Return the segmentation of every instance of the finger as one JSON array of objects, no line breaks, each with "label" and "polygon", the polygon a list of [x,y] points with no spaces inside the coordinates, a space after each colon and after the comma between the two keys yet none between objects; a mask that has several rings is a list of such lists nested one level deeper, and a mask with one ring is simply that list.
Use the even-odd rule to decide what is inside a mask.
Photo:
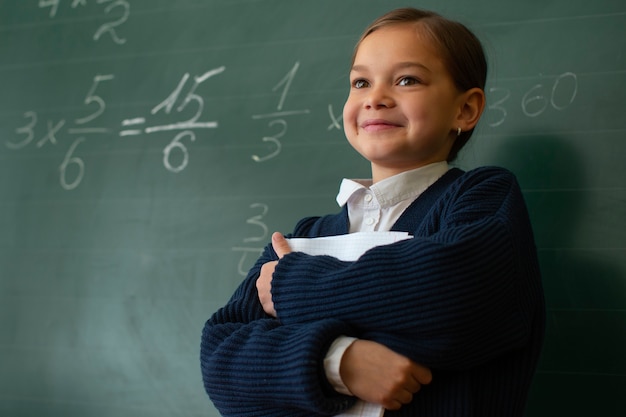
[{"label": "finger", "polygon": [[430,384],[432,380],[432,373],[430,369],[424,366],[417,364],[416,364],[412,373],[414,377],[420,385],[421,384]]},{"label": "finger", "polygon": [[280,232],[274,232],[272,235],[272,243],[273,247],[279,258],[282,258],[285,254],[291,253],[291,249],[288,242]]},{"label": "finger", "polygon": [[394,402],[395,403],[399,404],[400,408],[404,404],[409,404],[412,400],[413,402],[413,393],[406,390],[395,391],[393,398],[389,398],[389,405],[392,406]]},{"label": "finger", "polygon": [[270,316],[277,317],[272,297],[271,291],[272,273],[278,261],[272,261],[274,262],[269,262],[263,265],[261,269],[261,273],[259,277],[256,281],[257,292],[259,300],[265,312]]},{"label": "finger", "polygon": [[421,384],[415,377],[411,377],[405,384],[404,387],[407,391],[413,394],[419,392],[421,388]]},{"label": "finger", "polygon": [[408,404],[412,402],[413,398],[413,393],[406,390],[401,391],[403,392],[398,393],[396,400],[402,404]]},{"label": "finger", "polygon": [[402,391],[395,394],[393,398],[390,398],[386,400],[383,400],[381,405],[388,410],[399,410],[404,405],[411,403],[413,398],[412,394],[406,391]]},{"label": "finger", "polygon": [[395,397],[384,399],[380,400],[382,401],[375,402],[381,405],[384,409],[389,410],[399,410],[403,405],[403,403],[396,397],[398,396],[393,396]]}]

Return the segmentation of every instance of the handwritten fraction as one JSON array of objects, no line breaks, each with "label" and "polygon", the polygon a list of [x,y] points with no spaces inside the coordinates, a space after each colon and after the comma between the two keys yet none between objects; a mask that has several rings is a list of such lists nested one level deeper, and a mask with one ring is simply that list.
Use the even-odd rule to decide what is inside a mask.
[{"label": "handwritten fraction", "polygon": [[[91,38],[95,41],[99,41],[103,36],[107,36],[116,44],[121,45],[126,43],[126,38],[122,37],[118,34],[118,30],[128,19],[130,15],[130,5],[128,0],[95,0],[95,3],[103,5],[103,13],[110,19],[98,27]],[[76,0],[68,1],[56,0],[39,0],[38,7],[42,9],[49,8],[49,16],[52,20],[56,17],[60,7],[68,6],[71,10],[87,6],[88,0]]]},{"label": "handwritten fraction", "polygon": [[288,124],[285,117],[310,113],[310,109],[290,110],[283,110],[284,102],[301,63],[296,62],[281,81],[272,88],[272,91],[276,91],[283,87],[283,89],[275,112],[264,114],[257,114],[252,116],[253,120],[265,119],[269,119],[267,126],[271,128],[277,126],[277,133],[271,136],[264,136],[262,139],[263,142],[271,143],[275,149],[265,156],[252,155],[252,159],[257,162],[263,162],[278,156],[282,148],[280,140],[287,132]]}]

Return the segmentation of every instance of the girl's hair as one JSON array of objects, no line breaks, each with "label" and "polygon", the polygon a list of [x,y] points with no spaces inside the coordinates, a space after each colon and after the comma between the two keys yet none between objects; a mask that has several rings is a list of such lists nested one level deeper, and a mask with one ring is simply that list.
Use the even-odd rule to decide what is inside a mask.
[{"label": "girl's hair", "polygon": [[[484,90],[487,76],[487,63],[482,45],[478,38],[465,26],[458,22],[447,19],[436,13],[429,11],[412,8],[400,8],[389,12],[378,18],[367,27],[356,44],[352,60],[353,64],[358,49],[362,41],[373,32],[381,28],[397,24],[410,23],[418,24],[423,34],[431,40],[459,91],[465,91],[477,87]],[[474,129],[462,133],[455,141],[448,157],[449,162],[453,161],[461,148],[465,145],[472,135]]]}]

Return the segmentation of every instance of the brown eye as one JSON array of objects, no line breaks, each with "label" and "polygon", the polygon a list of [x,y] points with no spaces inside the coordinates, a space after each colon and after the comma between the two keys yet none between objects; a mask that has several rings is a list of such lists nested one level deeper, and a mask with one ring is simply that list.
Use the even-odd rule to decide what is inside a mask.
[{"label": "brown eye", "polygon": [[404,77],[399,80],[398,85],[403,86],[409,86],[419,84],[420,82],[419,80],[413,77]]},{"label": "brown eye", "polygon": [[355,79],[352,84],[354,88],[359,89],[369,86],[369,84],[366,80],[360,79]]}]

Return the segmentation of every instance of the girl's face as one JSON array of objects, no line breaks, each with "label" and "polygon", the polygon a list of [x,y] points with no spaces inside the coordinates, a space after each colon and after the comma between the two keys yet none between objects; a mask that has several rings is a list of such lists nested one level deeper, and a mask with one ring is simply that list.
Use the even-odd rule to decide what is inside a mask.
[{"label": "girl's face", "polygon": [[378,29],[365,38],[358,48],[350,74],[351,90],[343,111],[344,130],[351,146],[372,163],[373,178],[375,182],[393,175],[431,163],[446,160],[457,133],[458,119],[463,107],[464,94],[458,90],[439,56],[414,24],[398,24]]}]

